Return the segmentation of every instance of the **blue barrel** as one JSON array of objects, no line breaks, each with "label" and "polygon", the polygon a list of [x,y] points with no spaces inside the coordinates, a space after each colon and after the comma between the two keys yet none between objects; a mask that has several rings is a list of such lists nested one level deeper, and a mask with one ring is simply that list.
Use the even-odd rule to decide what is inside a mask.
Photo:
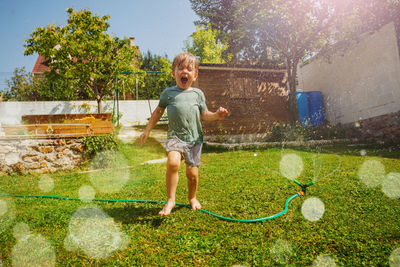
[{"label": "blue barrel", "polygon": [[296,92],[296,97],[298,109],[298,113],[300,118],[301,124],[305,127],[311,126],[310,125],[310,120],[309,103],[308,96],[306,92]]},{"label": "blue barrel", "polygon": [[309,104],[309,113],[310,117],[311,125],[315,126],[319,126],[323,125],[325,121],[324,114],[324,108],[323,104],[322,93],[318,91],[309,91],[311,92],[307,92]]}]

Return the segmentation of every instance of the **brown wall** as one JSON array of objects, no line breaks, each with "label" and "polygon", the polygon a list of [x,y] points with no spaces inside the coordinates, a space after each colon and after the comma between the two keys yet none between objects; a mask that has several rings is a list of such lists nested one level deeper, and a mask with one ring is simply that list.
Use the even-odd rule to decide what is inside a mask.
[{"label": "brown wall", "polygon": [[236,135],[268,133],[274,122],[289,122],[289,115],[287,107],[287,91],[283,83],[284,75],[284,71],[280,70],[276,70],[266,71],[265,69],[237,68],[217,67],[201,66],[199,70],[199,76],[195,86],[201,89],[204,93],[206,97],[206,103],[210,111],[214,112],[221,106],[229,110],[229,114],[224,120],[216,122],[204,122],[203,129],[206,136],[215,135]]}]

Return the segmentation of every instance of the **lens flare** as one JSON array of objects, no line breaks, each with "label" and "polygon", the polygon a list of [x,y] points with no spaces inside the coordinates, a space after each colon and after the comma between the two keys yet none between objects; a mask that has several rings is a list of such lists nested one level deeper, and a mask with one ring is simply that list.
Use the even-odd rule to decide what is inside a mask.
[{"label": "lens flare", "polygon": [[40,180],[38,185],[39,185],[40,190],[46,193],[47,193],[53,190],[54,188],[54,181],[51,177],[47,176],[43,176]]},{"label": "lens flare", "polygon": [[68,250],[74,250],[78,247],[82,249],[89,257],[97,259],[104,259],[111,255],[115,250],[119,250],[128,246],[129,240],[128,236],[121,232],[119,226],[115,223],[113,219],[100,209],[94,206],[82,207],[74,213],[69,224],[69,235],[65,241],[64,239],[64,244]]},{"label": "lens flare", "polygon": [[13,223],[15,219],[16,213],[15,205],[13,201],[11,199],[7,198],[0,198],[0,233],[1,233],[10,227]]},{"label": "lens flare", "polygon": [[394,250],[393,251],[390,255],[389,259],[389,263],[390,267],[396,267],[400,266],[400,247]]},{"label": "lens flare", "polygon": [[313,263],[313,267],[335,267],[336,265],[336,263],[334,259],[330,255],[322,254],[324,255],[319,255]]},{"label": "lens flare", "polygon": [[0,200],[0,216],[2,216],[7,213],[8,209],[8,207],[7,202],[1,199]]},{"label": "lens flare", "polygon": [[313,198],[309,198],[303,202],[301,210],[303,215],[307,220],[312,221],[318,221],[323,215],[325,211],[324,203],[319,199],[315,197],[311,197]]},{"label": "lens flare", "polygon": [[270,250],[271,256],[275,261],[276,262],[280,264],[286,264],[290,258],[294,255],[293,249],[289,242],[285,240],[277,240]]},{"label": "lens flare", "polygon": [[296,154],[287,154],[282,157],[282,158],[280,162],[280,172],[282,175],[290,180],[294,180],[295,179],[302,173],[303,169],[303,161],[301,157]]},{"label": "lens flare", "polygon": [[128,182],[130,176],[130,172],[127,160],[123,155],[117,152],[113,151],[103,151],[98,154],[91,163],[91,169],[95,169],[96,171],[90,172],[90,180],[93,186],[99,191],[103,193],[114,193],[120,191],[124,185]]},{"label": "lens flare", "polygon": [[359,170],[358,175],[360,179],[363,183],[369,187],[375,187],[381,185],[385,175],[385,169],[382,163],[377,160],[366,160],[362,165]]},{"label": "lens flare", "polygon": [[385,194],[390,198],[395,199],[400,198],[400,173],[396,173],[395,172],[387,174],[382,183],[382,189]]},{"label": "lens flare", "polygon": [[86,185],[84,186],[82,186],[79,190],[79,197],[80,199],[84,199],[86,201],[90,201],[95,198],[95,191],[92,186]]},{"label": "lens flare", "polygon": [[26,239],[22,239],[18,240],[16,244],[12,250],[12,266],[36,266],[40,267],[45,266],[55,266],[56,258],[54,249],[49,241],[40,234],[36,234],[34,235],[29,235]]},{"label": "lens flare", "polygon": [[64,240],[64,246],[66,250],[71,251],[75,251],[79,248],[77,243],[74,241],[70,235],[68,235]]},{"label": "lens flare", "polygon": [[18,224],[14,226],[13,230],[13,234],[16,240],[26,240],[30,235],[30,227],[25,223],[18,223]]},{"label": "lens flare", "polygon": [[5,156],[5,164],[11,166],[9,165],[13,165],[19,162],[20,158],[20,153],[18,152],[10,152],[12,153],[7,153]]}]

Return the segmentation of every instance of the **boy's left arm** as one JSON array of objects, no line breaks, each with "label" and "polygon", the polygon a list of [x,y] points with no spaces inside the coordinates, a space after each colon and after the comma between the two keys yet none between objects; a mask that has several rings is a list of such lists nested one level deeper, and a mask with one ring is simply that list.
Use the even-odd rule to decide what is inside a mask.
[{"label": "boy's left arm", "polygon": [[222,119],[228,114],[228,110],[222,107],[218,107],[220,108],[215,112],[211,112],[208,110],[204,110],[201,115],[201,119],[207,121],[213,121]]}]

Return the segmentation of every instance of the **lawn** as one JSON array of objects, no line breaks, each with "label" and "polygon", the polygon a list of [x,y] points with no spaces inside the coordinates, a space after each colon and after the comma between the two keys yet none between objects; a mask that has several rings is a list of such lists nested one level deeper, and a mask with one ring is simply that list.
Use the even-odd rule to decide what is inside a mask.
[{"label": "lawn", "polygon": [[[141,265],[196,266],[212,265],[217,266],[269,266],[273,265],[294,266],[307,265],[330,266],[334,263],[339,266],[383,266],[400,262],[400,207],[398,181],[400,173],[400,149],[378,149],[371,147],[343,146],[311,148],[275,148],[258,150],[220,151],[205,148],[202,159],[198,197],[205,209],[223,216],[246,219],[270,216],[283,210],[286,199],[299,191],[300,187],[293,182],[293,178],[304,183],[315,181],[304,197],[296,197],[290,202],[288,212],[278,218],[257,223],[228,222],[199,211],[193,211],[184,207],[176,207],[170,216],[162,218],[157,215],[163,204],[159,203],[107,202],[34,198],[0,197],[0,266],[22,266],[29,262],[33,265],[44,266],[55,264],[59,266],[132,266]],[[121,145],[120,151],[114,155],[108,169],[97,172],[85,172],[81,170],[43,175],[0,176],[0,191],[12,194],[48,195],[90,199],[92,198],[133,200],[165,200],[165,163],[141,164],[146,161],[165,157],[164,149],[152,138],[146,146],[140,147],[137,143]],[[176,197],[178,202],[186,203],[187,188],[183,167]],[[97,166],[104,163],[104,155],[93,160],[88,166]]]}]

